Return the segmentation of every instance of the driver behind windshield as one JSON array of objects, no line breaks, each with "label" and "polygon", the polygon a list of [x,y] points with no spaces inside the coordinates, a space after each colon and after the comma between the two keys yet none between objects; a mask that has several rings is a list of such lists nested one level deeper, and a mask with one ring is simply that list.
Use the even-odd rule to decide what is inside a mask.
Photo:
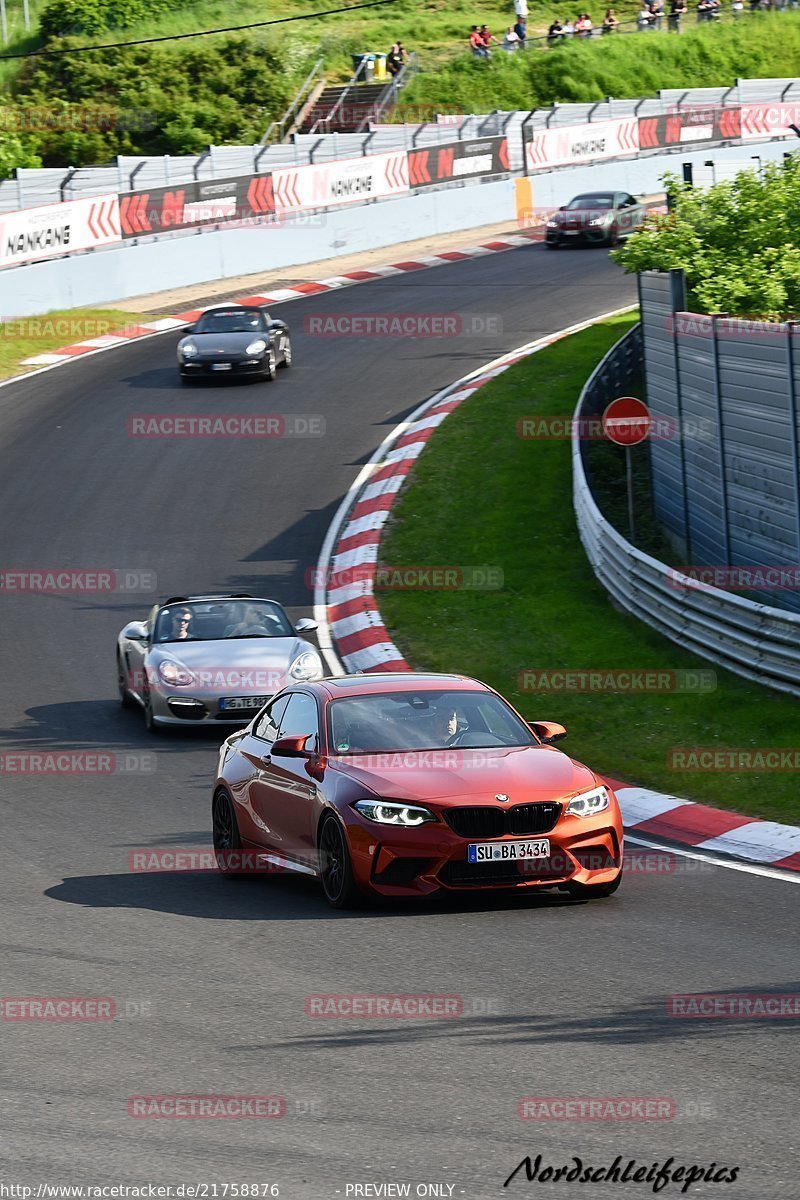
[{"label": "driver behind windshield", "polygon": [[225,637],[254,635],[263,635],[267,633],[260,610],[255,605],[246,604],[241,619],[238,623],[228,626],[225,630]]},{"label": "driver behind windshield", "polygon": [[182,608],[170,614],[171,618],[169,635],[167,640],[188,640],[193,638],[192,629],[192,614],[191,610]]}]

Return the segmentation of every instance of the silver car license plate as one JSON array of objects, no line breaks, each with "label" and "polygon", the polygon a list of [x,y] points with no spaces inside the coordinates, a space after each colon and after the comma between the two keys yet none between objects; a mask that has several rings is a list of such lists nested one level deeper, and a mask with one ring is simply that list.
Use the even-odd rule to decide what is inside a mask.
[{"label": "silver car license plate", "polygon": [[220,699],[220,711],[235,711],[249,709],[257,709],[263,707],[271,697],[264,695],[259,696],[248,696],[226,697]]}]

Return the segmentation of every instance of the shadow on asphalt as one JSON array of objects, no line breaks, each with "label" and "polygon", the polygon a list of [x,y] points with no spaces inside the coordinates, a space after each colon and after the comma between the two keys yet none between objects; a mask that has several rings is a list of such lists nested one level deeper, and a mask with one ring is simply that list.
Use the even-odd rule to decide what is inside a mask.
[{"label": "shadow on asphalt", "polygon": [[121,750],[181,753],[212,743],[219,745],[225,737],[246,724],[224,724],[188,728],[170,727],[167,731],[152,735],[145,730],[143,714],[140,709],[123,709],[118,700],[107,699],[53,704],[29,708],[25,713],[29,723],[9,728],[0,728],[0,746],[27,751],[52,749],[61,752],[73,750]]},{"label": "shadow on asphalt", "polygon": [[[349,1050],[360,1047],[385,1048],[389,1045],[417,1043],[446,1038],[453,1044],[460,1039],[485,1046],[518,1044],[527,1048],[538,1043],[572,1045],[579,1044],[621,1046],[642,1045],[701,1038],[705,1042],[714,1037],[730,1039],[733,1034],[791,1033],[794,1020],[764,1016],[738,1020],[672,1017],[667,1012],[667,996],[659,996],[634,1007],[606,1011],[589,1016],[573,1016],[557,1013],[558,1001],[555,996],[550,1002],[553,1012],[527,1015],[466,1015],[456,1021],[376,1022],[374,1030],[360,1026],[350,1029],[334,1028],[312,1036],[305,1032],[292,1038],[266,1043],[228,1045],[223,1048],[228,1053],[273,1053],[281,1048]],[[745,984],[735,990],[719,990],[703,994],[723,999],[736,997],[746,993],[762,995],[800,995],[800,982],[796,981],[764,988],[763,983]]]},{"label": "shadow on asphalt", "polygon": [[[89,908],[128,908],[215,920],[240,920],[255,921],[408,919],[471,913],[582,907],[588,903],[554,891],[508,895],[501,893],[464,894],[446,893],[431,899],[368,902],[364,908],[343,913],[329,908],[316,881],[293,875],[277,874],[224,879],[215,871],[146,871],[70,878],[44,891],[48,898]],[[158,838],[151,843],[143,841],[139,847],[177,845],[210,847],[209,833],[194,833]]]}]

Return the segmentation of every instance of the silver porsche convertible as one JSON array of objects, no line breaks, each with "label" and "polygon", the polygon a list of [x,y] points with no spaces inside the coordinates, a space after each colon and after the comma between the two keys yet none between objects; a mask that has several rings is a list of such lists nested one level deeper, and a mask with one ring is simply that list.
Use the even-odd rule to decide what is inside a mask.
[{"label": "silver porsche convertible", "polygon": [[293,625],[282,606],[273,600],[240,594],[173,597],[152,609],[147,620],[129,622],[117,637],[117,669],[119,696],[124,706],[139,705],[143,709],[147,728],[152,731],[166,726],[223,724],[245,725],[276,693],[289,684],[320,679],[325,671],[318,651],[302,636],[316,629],[316,622],[305,619]]}]

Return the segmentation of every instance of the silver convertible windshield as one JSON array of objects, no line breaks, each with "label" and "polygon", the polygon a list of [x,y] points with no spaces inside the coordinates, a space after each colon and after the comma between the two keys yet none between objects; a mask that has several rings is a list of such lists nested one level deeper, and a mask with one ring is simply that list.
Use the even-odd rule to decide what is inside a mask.
[{"label": "silver convertible windshield", "polygon": [[521,747],[539,744],[528,726],[496,695],[482,691],[418,690],[369,694],[331,701],[327,708],[329,742],[333,753],[350,755],[428,749]]},{"label": "silver convertible windshield", "polygon": [[241,309],[204,313],[199,317],[192,330],[193,334],[217,334],[263,332],[266,328],[263,316],[260,312]]},{"label": "silver convertible windshield", "polygon": [[176,603],[163,608],[157,617],[153,642],[160,643],[187,640],[208,641],[235,638],[270,638],[293,636],[294,630],[284,610],[276,602],[256,600],[213,600],[209,601]]}]

